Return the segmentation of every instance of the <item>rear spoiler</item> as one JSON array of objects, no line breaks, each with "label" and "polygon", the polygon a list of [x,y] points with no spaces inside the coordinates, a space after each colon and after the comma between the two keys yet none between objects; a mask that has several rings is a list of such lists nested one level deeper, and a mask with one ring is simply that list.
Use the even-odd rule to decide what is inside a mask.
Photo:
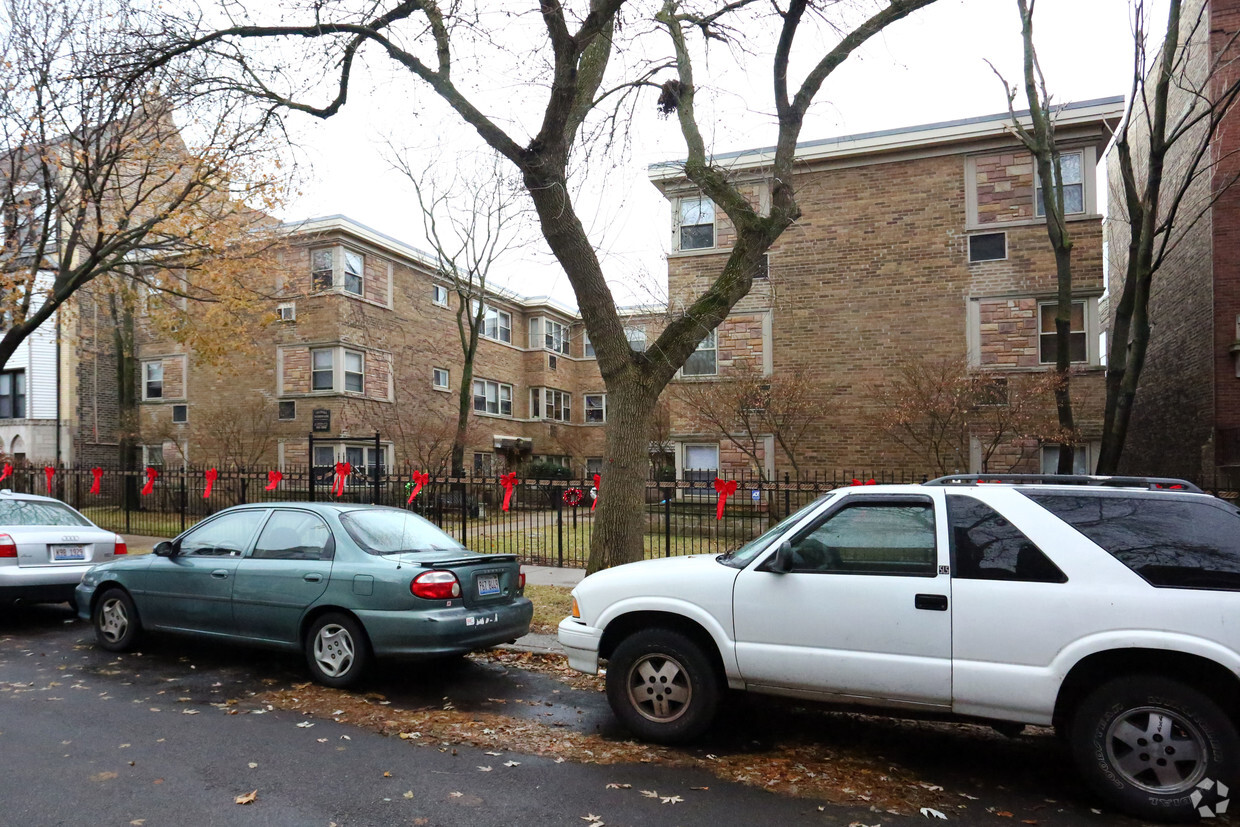
[{"label": "rear spoiler", "polygon": [[421,561],[417,565],[424,568],[437,568],[463,565],[484,564],[507,562],[514,562],[518,560],[518,554],[490,554],[488,555],[476,555],[468,557],[449,558],[430,561]]}]

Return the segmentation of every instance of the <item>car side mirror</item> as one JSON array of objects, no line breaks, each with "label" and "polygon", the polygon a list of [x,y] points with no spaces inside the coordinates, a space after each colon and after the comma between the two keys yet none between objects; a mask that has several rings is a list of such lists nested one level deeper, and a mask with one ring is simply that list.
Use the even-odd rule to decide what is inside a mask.
[{"label": "car side mirror", "polygon": [[784,541],[777,548],[768,565],[768,570],[777,573],[787,573],[791,571],[793,567],[793,549],[790,541]]},{"label": "car side mirror", "polygon": [[162,541],[155,545],[152,553],[157,556],[166,557],[171,557],[175,555],[176,551],[176,547],[174,543],[170,541]]}]

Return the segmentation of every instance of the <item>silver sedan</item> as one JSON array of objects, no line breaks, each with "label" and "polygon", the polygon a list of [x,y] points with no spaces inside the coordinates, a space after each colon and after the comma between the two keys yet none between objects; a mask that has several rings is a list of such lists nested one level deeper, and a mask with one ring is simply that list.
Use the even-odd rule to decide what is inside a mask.
[{"label": "silver sedan", "polygon": [[128,553],[125,542],[119,535],[100,528],[70,506],[53,498],[0,490],[0,605],[21,603],[73,601],[75,588],[90,567]]}]

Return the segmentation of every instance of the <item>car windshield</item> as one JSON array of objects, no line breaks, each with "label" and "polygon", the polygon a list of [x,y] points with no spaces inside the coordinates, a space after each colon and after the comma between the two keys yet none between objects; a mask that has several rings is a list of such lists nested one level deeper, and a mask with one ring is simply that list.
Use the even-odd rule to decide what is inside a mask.
[{"label": "car windshield", "polygon": [[0,526],[92,526],[91,522],[61,503],[46,501],[11,499],[0,501]]},{"label": "car windshield", "polygon": [[339,519],[351,538],[365,551],[376,554],[387,554],[408,551],[439,550],[459,551],[464,548],[457,541],[428,521],[412,513],[396,509],[378,508],[345,512]]},{"label": "car windshield", "polygon": [[736,568],[743,568],[749,564],[757,554],[761,552],[774,537],[786,531],[804,517],[832,497],[834,493],[828,493],[813,501],[755,538],[736,549],[721,555],[716,559],[720,562]]}]

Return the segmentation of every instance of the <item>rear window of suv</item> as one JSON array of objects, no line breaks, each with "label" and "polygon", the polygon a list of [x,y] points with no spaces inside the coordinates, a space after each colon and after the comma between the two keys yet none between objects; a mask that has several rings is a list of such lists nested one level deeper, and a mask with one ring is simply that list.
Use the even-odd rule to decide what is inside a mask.
[{"label": "rear window of suv", "polygon": [[1069,524],[1155,587],[1240,590],[1240,509],[1218,500],[1160,495],[1130,497],[1101,494],[1050,494],[1025,491],[1027,497]]}]

